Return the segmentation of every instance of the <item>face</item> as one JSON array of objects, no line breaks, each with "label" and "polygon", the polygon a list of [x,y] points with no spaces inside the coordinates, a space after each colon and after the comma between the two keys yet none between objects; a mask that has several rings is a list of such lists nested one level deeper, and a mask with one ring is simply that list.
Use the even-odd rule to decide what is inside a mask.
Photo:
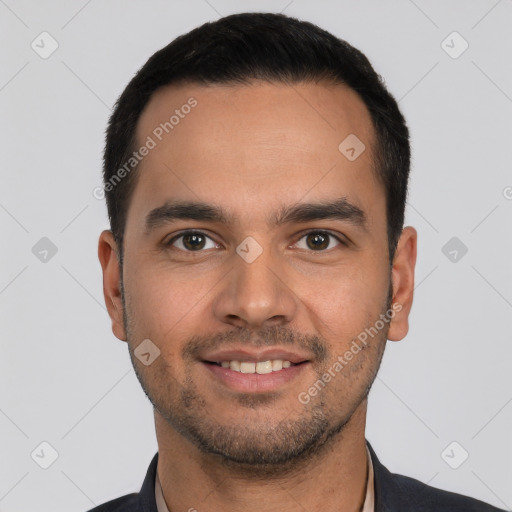
[{"label": "face", "polygon": [[[372,167],[375,136],[367,108],[355,93],[342,85],[255,83],[249,86],[211,86],[189,85],[158,90],[140,117],[137,132],[137,146],[152,146],[137,168],[138,178],[129,207],[125,229],[123,270],[121,276],[110,231],[101,234],[99,252],[104,272],[104,291],[116,336],[128,342],[135,371],[156,412],[169,427],[203,452],[214,453],[234,463],[272,466],[306,457],[334,439],[366,405],[366,396],[378,370],[387,338],[399,339],[405,335],[412,293],[416,233],[409,227],[402,236],[392,268],[388,254],[385,192]],[[350,148],[342,154],[338,146],[352,133],[366,146],[356,159]],[[172,126],[161,127],[173,115]]]}]

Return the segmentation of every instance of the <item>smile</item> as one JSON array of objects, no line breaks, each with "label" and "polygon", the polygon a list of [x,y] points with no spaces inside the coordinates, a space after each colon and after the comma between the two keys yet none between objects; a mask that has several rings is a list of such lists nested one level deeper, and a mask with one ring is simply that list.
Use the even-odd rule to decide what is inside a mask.
[{"label": "smile", "polygon": [[269,392],[276,391],[288,383],[293,381],[311,365],[311,361],[305,360],[294,363],[288,360],[282,359],[269,359],[265,361],[242,361],[238,359],[231,359],[219,361],[203,360],[203,366],[214,379],[214,381],[228,387],[234,391],[247,393],[260,392]]},{"label": "smile", "polygon": [[233,371],[248,374],[267,374],[280,371],[294,365],[290,361],[278,359],[256,362],[233,360],[229,361],[213,362],[210,364],[215,364],[224,368],[228,368]]}]

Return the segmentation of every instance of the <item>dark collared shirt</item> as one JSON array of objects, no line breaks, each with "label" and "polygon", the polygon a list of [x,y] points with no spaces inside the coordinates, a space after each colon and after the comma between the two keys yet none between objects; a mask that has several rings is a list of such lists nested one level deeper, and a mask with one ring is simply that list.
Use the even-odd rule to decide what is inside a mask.
[{"label": "dark collared shirt", "polygon": [[[366,443],[371,456],[374,475],[374,512],[506,512],[476,499],[432,487],[410,477],[391,473],[378,459],[370,444]],[[127,495],[116,499],[90,510],[89,512],[158,512],[155,494],[158,458],[158,453],[156,453],[150,464],[140,492]]]}]

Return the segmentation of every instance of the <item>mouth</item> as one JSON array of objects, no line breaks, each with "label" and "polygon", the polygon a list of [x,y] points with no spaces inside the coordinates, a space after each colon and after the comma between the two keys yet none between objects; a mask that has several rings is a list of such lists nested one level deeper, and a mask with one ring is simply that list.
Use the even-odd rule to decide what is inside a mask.
[{"label": "mouth", "polygon": [[304,361],[297,363],[293,363],[289,360],[275,359],[271,359],[264,361],[243,361],[234,359],[236,360],[212,361],[203,361],[207,364],[214,365],[236,372],[239,372],[243,374],[256,374],[263,375],[281,371],[285,369],[305,363],[308,361]]},{"label": "mouth", "polygon": [[220,385],[233,391],[246,393],[278,391],[295,380],[313,363],[306,355],[275,348],[270,350],[256,351],[251,351],[244,349],[224,351],[208,354],[204,354],[200,361],[206,370],[215,386]]}]

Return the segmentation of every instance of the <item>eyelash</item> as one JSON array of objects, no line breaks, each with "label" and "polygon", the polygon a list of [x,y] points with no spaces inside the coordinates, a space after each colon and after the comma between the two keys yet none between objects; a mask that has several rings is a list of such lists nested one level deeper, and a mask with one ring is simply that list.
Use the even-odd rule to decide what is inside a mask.
[{"label": "eyelash", "polygon": [[[205,237],[216,243],[210,236],[203,232],[199,230],[187,230],[175,236],[163,245],[167,247],[171,248],[173,243],[178,240],[188,235],[192,235],[197,234]],[[314,229],[305,232],[301,234],[297,241],[294,245],[303,238],[313,233],[327,235],[333,238],[338,241],[341,245],[345,246],[349,245],[339,237],[329,231],[325,230]],[[204,252],[204,249],[200,249],[196,251],[185,250],[183,249],[176,249],[188,253],[197,253]],[[310,250],[307,252],[318,253],[322,253],[329,252],[333,249],[332,249],[317,250],[319,251]]]}]

